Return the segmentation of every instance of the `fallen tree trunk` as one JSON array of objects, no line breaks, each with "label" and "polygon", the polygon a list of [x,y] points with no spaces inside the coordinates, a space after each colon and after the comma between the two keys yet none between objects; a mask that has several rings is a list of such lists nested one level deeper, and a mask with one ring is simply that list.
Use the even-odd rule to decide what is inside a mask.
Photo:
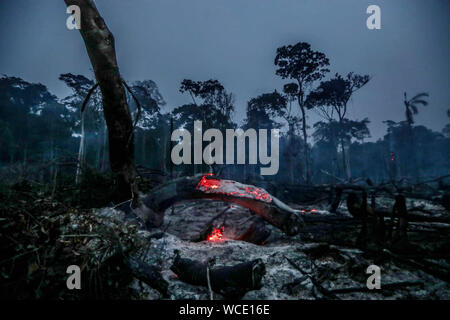
[{"label": "fallen tree trunk", "polygon": [[293,209],[268,193],[264,189],[249,185],[245,185],[235,181],[217,179],[209,175],[197,175],[190,177],[184,177],[172,180],[151,190],[149,194],[143,200],[143,205],[136,210],[136,214],[142,218],[149,226],[158,227],[163,223],[164,215],[165,210],[177,201],[191,199],[204,199],[219,200],[234,203],[248,209],[262,218],[288,235],[295,235],[299,233],[304,224],[299,211]]},{"label": "fallen tree trunk", "polygon": [[[214,292],[222,294],[225,298],[234,299],[241,298],[247,292],[253,290],[259,290],[261,287],[261,280],[265,273],[265,267],[261,259],[257,259],[252,261],[237,264],[233,266],[209,267],[208,263],[205,263],[180,257],[177,251],[175,257],[173,264],[170,269],[177,275],[179,280],[194,285],[209,287]],[[208,271],[209,273],[209,285],[208,282]]]}]

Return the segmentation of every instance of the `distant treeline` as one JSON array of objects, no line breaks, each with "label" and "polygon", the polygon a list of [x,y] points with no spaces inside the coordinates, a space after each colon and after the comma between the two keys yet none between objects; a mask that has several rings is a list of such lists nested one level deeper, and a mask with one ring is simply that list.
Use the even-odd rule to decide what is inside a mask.
[{"label": "distant treeline", "polygon": [[[4,76],[0,79],[0,158],[2,179],[12,181],[24,178],[39,181],[43,183],[53,181],[55,173],[76,178],[78,162],[82,167],[103,171],[108,171],[108,147],[106,127],[103,119],[100,95],[95,91],[82,117],[80,107],[89,89],[94,85],[93,81],[81,75],[63,74],[59,78],[72,90],[72,94],[61,99],[50,93],[44,85],[29,83],[19,78]],[[361,121],[348,120],[342,121],[332,119],[314,124],[312,137],[314,143],[309,144],[312,183],[328,183],[348,178],[346,176],[369,178],[376,182],[405,177],[416,179],[447,174],[450,170],[450,140],[448,126],[440,134],[422,126],[416,126],[406,121],[398,122],[386,121],[387,131],[384,137],[376,142],[363,142],[364,138],[369,137],[368,118]],[[226,129],[238,127],[231,119],[234,110],[233,97],[217,80],[198,82],[184,80],[181,86],[181,92],[188,92],[192,98],[192,103],[175,108],[172,113],[162,111],[165,103],[154,81],[149,80],[132,83],[131,88],[142,106],[142,113],[135,131],[135,152],[137,165],[170,173],[170,129],[172,116],[174,128],[182,127],[191,130],[194,120],[203,120],[203,130],[210,128]],[[247,116],[241,124],[241,128],[284,128],[280,140],[280,169],[278,175],[259,177],[258,165],[227,165],[219,169],[225,177],[243,181],[253,181],[261,179],[290,184],[305,183],[306,179],[303,154],[304,144],[298,125],[299,120],[294,114],[292,96],[275,91],[250,99],[247,108]],[[173,167],[173,175],[183,175],[201,172],[210,169],[205,165],[182,165]],[[137,108],[130,96],[129,104],[135,117]]]},{"label": "distant treeline", "polygon": [[[356,91],[364,90],[371,77],[350,72],[345,75],[336,74],[328,78],[329,60],[324,53],[313,50],[307,42],[278,47],[275,58],[276,74],[287,81],[280,91],[274,90],[248,100],[245,120],[240,118],[239,126],[244,129],[281,129],[280,146],[280,168],[277,175],[260,177],[259,165],[218,165],[211,168],[205,165],[172,165],[170,157],[172,143],[170,137],[173,129],[184,128],[193,133],[194,120],[202,121],[203,131],[213,128],[223,131],[239,127],[233,120],[234,97],[218,80],[196,81],[185,79],[181,83],[179,92],[190,97],[191,103],[176,107],[170,112],[162,110],[166,104],[155,82],[148,80],[131,83],[128,104],[136,124],[134,142],[136,164],[172,176],[186,175],[213,170],[225,177],[247,182],[262,180],[292,184],[331,183],[339,181],[350,181],[355,178],[369,178],[375,182],[403,179],[417,180],[448,174],[450,170],[450,123],[439,133],[422,126],[414,125],[414,116],[428,104],[428,93],[419,93],[410,98],[404,92],[404,100],[399,102],[399,112],[405,114],[405,121],[385,121],[387,133],[376,142],[363,142],[370,134],[367,124],[371,121],[361,113],[361,120],[347,118],[349,102]],[[56,184],[58,176],[72,176],[76,184],[87,169],[102,172],[108,171],[108,134],[103,115],[100,93],[98,87],[92,94],[85,111],[81,113],[82,105],[95,83],[84,76],[67,73],[59,76],[72,93],[61,99],[50,93],[44,85],[29,83],[19,78],[4,76],[0,79],[0,158],[3,180],[29,179]],[[307,115],[312,110],[323,119],[311,125]]]}]

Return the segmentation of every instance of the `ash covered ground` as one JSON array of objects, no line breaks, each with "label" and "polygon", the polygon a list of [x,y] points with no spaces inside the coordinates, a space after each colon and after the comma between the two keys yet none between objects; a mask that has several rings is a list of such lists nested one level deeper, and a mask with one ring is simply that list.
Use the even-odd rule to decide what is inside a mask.
[{"label": "ash covered ground", "polygon": [[[450,299],[450,286],[448,281],[449,259],[449,225],[444,223],[409,222],[408,238],[388,246],[380,244],[376,234],[376,228],[369,229],[367,244],[361,249],[360,242],[361,228],[348,213],[345,204],[339,207],[339,214],[332,214],[325,209],[326,204],[316,204],[312,206],[291,206],[302,211],[306,226],[299,235],[290,238],[243,207],[218,201],[206,200],[192,200],[178,203],[166,211],[164,224],[160,228],[136,231],[134,235],[140,240],[135,241],[132,256],[147,265],[156,266],[168,284],[168,296],[164,297],[161,293],[135,278],[130,286],[138,292],[141,299],[210,299],[210,292],[207,286],[195,286],[180,280],[170,269],[177,249],[181,257],[204,262],[214,257],[216,266],[228,266],[256,259],[262,259],[266,270],[260,289],[246,292],[241,299]],[[407,206],[427,216],[448,217],[448,213],[443,207],[424,200],[408,200]],[[103,223],[136,228],[134,224],[127,224],[124,213],[111,209],[102,209],[94,213]],[[367,290],[366,279],[371,275],[366,273],[367,268],[374,264],[381,268],[381,290]],[[255,225],[266,230],[267,237],[262,243],[251,243],[240,239]],[[212,227],[223,230],[222,238],[215,241],[206,240]],[[387,198],[378,198],[378,206],[392,207],[393,201]],[[213,299],[225,299],[222,295],[213,292]],[[91,240],[90,246],[97,240]]]}]

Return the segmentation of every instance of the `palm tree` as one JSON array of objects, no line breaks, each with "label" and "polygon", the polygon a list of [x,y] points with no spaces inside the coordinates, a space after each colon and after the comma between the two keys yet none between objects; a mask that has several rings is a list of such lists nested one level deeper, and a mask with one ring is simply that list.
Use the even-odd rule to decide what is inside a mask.
[{"label": "palm tree", "polygon": [[427,106],[429,102],[424,99],[430,96],[428,93],[420,93],[416,95],[412,98],[408,100],[406,92],[404,94],[404,104],[406,109],[405,111],[406,119],[408,124],[411,125],[414,123],[414,115],[418,114],[418,105]]},{"label": "palm tree", "polygon": [[427,93],[421,93],[417,94],[412,98],[408,100],[406,92],[404,94],[404,100],[406,120],[408,125],[408,129],[409,143],[408,152],[412,166],[411,167],[416,176],[417,180],[420,175],[420,168],[417,161],[417,156],[415,152],[415,141],[413,135],[413,130],[412,125],[414,122],[414,115],[418,114],[418,105],[427,106],[429,101],[424,100],[430,95]]}]

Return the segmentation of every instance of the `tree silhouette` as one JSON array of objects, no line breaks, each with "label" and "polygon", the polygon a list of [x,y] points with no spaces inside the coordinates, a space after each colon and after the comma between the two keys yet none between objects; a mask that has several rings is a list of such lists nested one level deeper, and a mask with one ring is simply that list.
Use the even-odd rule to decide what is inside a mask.
[{"label": "tree silhouette", "polygon": [[73,126],[73,118],[70,111],[61,103],[57,97],[50,93],[46,87],[39,83],[30,83],[19,78],[5,76],[0,76],[0,163],[21,164],[22,168],[14,178],[19,179],[26,176],[32,166],[47,160],[51,163],[36,178],[42,181],[47,173],[52,178],[57,169],[56,159],[60,150],[65,150],[72,143],[71,130]]},{"label": "tree silhouette", "polygon": [[370,122],[368,118],[364,118],[364,119],[360,121],[354,120],[344,119],[342,123],[333,120],[329,122],[320,121],[314,124],[315,132],[314,130],[313,136],[316,141],[324,141],[328,142],[332,141],[333,137],[336,136],[344,140],[356,139],[361,141],[366,138],[370,136],[370,132],[367,126]]},{"label": "tree silhouette", "polygon": [[[91,131],[98,134],[97,136],[100,138],[102,130],[106,140],[106,131],[101,129],[106,128],[102,114],[101,95],[99,89],[95,90],[89,101],[88,109],[81,113],[81,106],[86,96],[95,83],[91,80],[82,75],[76,75],[69,73],[59,75],[59,80],[63,81],[71,90],[72,92],[69,96],[65,97],[62,101],[69,109],[74,111],[72,117],[74,118],[72,131],[73,130],[79,131],[80,137],[77,160],[77,168],[75,177],[75,181],[78,185],[86,161],[87,145],[86,132]],[[97,150],[101,151],[98,147]]]},{"label": "tree silhouette", "polygon": [[283,113],[286,106],[286,101],[284,97],[279,93],[276,90],[272,93],[265,93],[257,97],[253,98],[248,101],[247,108],[247,116],[244,122],[244,128],[265,129],[280,128],[282,125],[274,119],[278,117]]},{"label": "tree silhouette", "polygon": [[418,105],[427,106],[429,102],[424,99],[430,96],[428,93],[420,93],[416,95],[412,98],[408,100],[407,95],[406,91],[404,94],[404,100],[405,110],[406,120],[410,126],[414,123],[414,115],[418,115]]},{"label": "tree silhouette", "polygon": [[411,161],[413,165],[414,170],[413,170],[416,175],[416,177],[420,175],[420,169],[418,166],[417,158],[415,152],[414,153],[415,145],[414,132],[412,126],[414,123],[414,115],[418,115],[418,106],[428,106],[428,101],[424,100],[430,95],[424,92],[422,93],[416,94],[413,98],[409,99],[407,98],[407,94],[405,91],[404,96],[404,102],[405,110],[406,122],[408,126],[407,132],[408,132],[409,141],[407,141],[408,149],[408,153]]},{"label": "tree silhouette", "polygon": [[[249,100],[247,104],[246,117],[244,120],[243,128],[244,130],[251,129],[259,130],[257,129],[265,129],[267,130],[281,128],[282,124],[277,119],[286,107],[286,99],[279,93],[275,90],[274,92],[262,94]],[[250,176],[254,178],[259,176],[259,165],[254,165],[252,166],[244,166],[243,168],[245,177]],[[248,157],[248,152],[245,156]]]},{"label": "tree silhouette", "polygon": [[[218,80],[196,81],[186,79],[181,82],[180,93],[189,93],[192,99],[193,103],[180,106],[174,109],[172,113],[174,115],[175,125],[178,128],[183,128],[193,133],[194,131],[194,121],[198,120],[202,121],[202,131],[212,128],[222,130],[224,135],[226,129],[236,127],[232,120],[232,115],[234,111],[234,98],[232,93],[228,93],[222,84]],[[193,173],[196,174],[196,166],[192,164]],[[203,164],[200,169],[204,171]]]},{"label": "tree silhouette", "polygon": [[234,109],[234,97],[232,93],[228,93],[222,84],[218,80],[196,81],[186,79],[181,82],[180,93],[188,92],[192,98],[193,104],[188,104],[175,108],[173,113],[176,117],[177,125],[189,129],[193,126],[193,120],[202,120],[204,128],[216,128],[221,129],[232,128],[234,125],[231,119]]},{"label": "tree silhouette", "polygon": [[[312,50],[309,43],[299,42],[299,43],[278,48],[274,62],[277,67],[276,74],[280,76],[284,79],[291,79],[296,81],[297,89],[296,94],[302,117],[302,128],[304,144],[304,148],[306,183],[311,183],[311,175],[309,159],[306,114],[305,97],[307,96],[305,92],[311,85],[315,81],[322,79],[329,70],[328,68],[329,62],[328,58],[323,53]],[[289,87],[289,92],[294,93],[294,87],[291,83]]]},{"label": "tree silhouette", "polygon": [[[155,82],[151,80],[134,81],[131,87],[131,89],[141,106],[141,114],[136,127],[135,138],[135,145],[136,143],[135,154],[136,162],[144,166],[160,166],[163,170],[165,167],[165,163],[159,159],[166,153],[152,151],[150,158],[148,150],[156,150],[166,148],[167,141],[169,138],[168,130],[164,131],[161,128],[167,128],[164,119],[161,114],[161,109],[166,103]],[[127,100],[132,114],[132,118],[136,118],[137,114],[140,111],[130,93]],[[103,145],[106,145],[106,140]]]},{"label": "tree silhouette", "polygon": [[[348,109],[348,102],[353,94],[368,83],[371,78],[367,75],[360,75],[350,72],[345,78],[336,73],[333,79],[321,82],[318,88],[310,93],[307,98],[305,103],[308,108],[317,108],[321,111],[322,117],[331,122],[336,114],[338,122],[337,125],[343,127],[342,131],[349,122],[343,123],[345,122]],[[349,163],[349,156],[347,153],[346,146],[349,141],[342,135],[337,135],[341,146],[343,166],[348,180],[351,178],[351,173]]]}]

